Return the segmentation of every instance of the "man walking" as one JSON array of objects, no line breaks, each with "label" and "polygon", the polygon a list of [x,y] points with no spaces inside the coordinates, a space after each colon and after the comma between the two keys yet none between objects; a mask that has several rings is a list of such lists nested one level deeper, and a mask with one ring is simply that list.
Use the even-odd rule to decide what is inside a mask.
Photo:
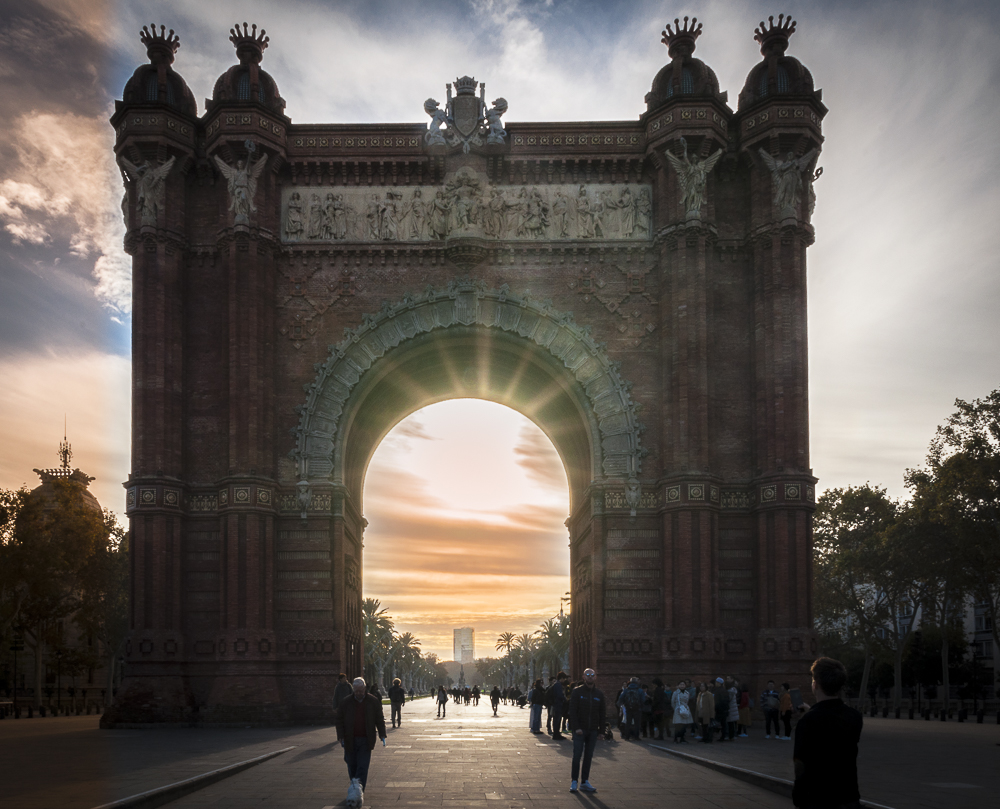
[{"label": "man walking", "polygon": [[376,743],[376,733],[385,746],[386,730],[381,702],[378,698],[366,692],[366,684],[363,678],[356,678],[353,682],[352,696],[346,699],[337,708],[337,737],[344,751],[344,757],[348,767],[349,778],[359,780],[362,790],[365,790],[372,751]]},{"label": "man walking", "polygon": [[561,670],[556,676],[556,680],[548,689],[549,702],[551,713],[551,735],[553,740],[561,740],[565,738],[561,733],[562,719],[567,703],[565,684],[569,677]]},{"label": "man walking", "polygon": [[794,805],[803,809],[860,809],[857,767],[858,746],[863,724],[862,715],[841,700],[840,693],[847,679],[846,669],[840,661],[824,657],[816,660],[811,667],[812,689],[817,701],[799,721],[796,727],[793,757],[795,776],[792,796]]},{"label": "man walking", "polygon": [[570,792],[577,792],[579,779],[582,774],[582,783],[579,787],[587,792],[597,792],[589,781],[590,769],[598,732],[604,728],[606,709],[604,693],[596,687],[596,672],[591,668],[584,670],[584,683],[572,690],[568,705],[570,730],[573,736],[573,751]]},{"label": "man walking", "polygon": [[388,696],[390,701],[392,726],[395,727],[401,726],[401,708],[406,698],[405,690],[401,687],[401,679],[397,678],[393,680],[388,692]]},{"label": "man walking", "polygon": [[352,686],[348,681],[345,673],[338,674],[338,682],[335,687],[333,694],[333,710],[335,715],[340,705],[344,699],[351,695],[352,691]]},{"label": "man walking", "polygon": [[443,685],[439,685],[437,696],[437,704],[438,708],[437,713],[438,718],[446,717],[446,705],[449,699]]},{"label": "man walking", "polygon": [[769,680],[767,684],[767,689],[762,692],[760,698],[760,704],[764,714],[765,720],[765,738],[770,739],[772,723],[773,725],[775,738],[779,738],[779,712],[780,696],[775,689],[775,684],[773,680]]}]

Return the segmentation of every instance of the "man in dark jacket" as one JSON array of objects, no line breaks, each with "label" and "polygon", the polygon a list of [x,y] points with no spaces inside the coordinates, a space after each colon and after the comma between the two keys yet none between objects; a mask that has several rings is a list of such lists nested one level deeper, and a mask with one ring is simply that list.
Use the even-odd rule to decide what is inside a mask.
[{"label": "man in dark jacket", "polygon": [[552,738],[557,741],[565,738],[561,733],[562,719],[567,703],[566,690],[565,686],[568,676],[561,670],[556,677],[556,681],[548,688],[549,701],[551,716]]},{"label": "man in dark jacket", "polygon": [[[720,741],[724,741],[727,739],[728,719],[730,695],[726,689],[723,678],[719,677],[716,680],[712,690],[715,706],[715,718],[720,728]],[[731,736],[728,740],[734,740]]]},{"label": "man in dark jacket", "polygon": [[768,680],[767,687],[760,695],[760,705],[763,711],[765,719],[765,729],[766,733],[765,738],[770,738],[772,725],[773,723],[774,735],[776,739],[780,737],[779,728],[779,713],[780,695],[775,689],[775,684],[773,680]]},{"label": "man in dark jacket", "polygon": [[386,731],[381,700],[371,694],[366,693],[366,684],[363,678],[356,678],[353,682],[352,696],[342,701],[337,711],[337,738],[345,752],[344,756],[351,780],[357,777],[365,790],[372,751],[376,743],[376,733],[385,747]]},{"label": "man in dark jacket", "polygon": [[338,680],[333,693],[333,709],[335,716],[337,710],[344,699],[352,694],[352,687],[350,682],[348,682],[345,672],[338,675]]},{"label": "man in dark jacket", "polygon": [[860,809],[857,764],[858,747],[863,723],[862,715],[841,700],[840,693],[847,679],[846,668],[840,662],[830,658],[819,658],[812,665],[812,688],[817,701],[799,721],[796,727],[793,757],[795,776],[792,796],[794,805],[803,809]]},{"label": "man in dark jacket", "polygon": [[645,694],[642,690],[638,677],[632,677],[630,681],[617,700],[617,705],[622,709],[623,717],[622,739],[626,741],[630,739],[638,740],[640,733],[640,724],[642,709],[645,698]]},{"label": "man in dark jacket", "polygon": [[406,698],[406,691],[402,688],[400,679],[396,677],[393,681],[388,691],[388,696],[390,701],[391,713],[391,721],[393,727],[401,726],[401,708]]},{"label": "man in dark jacket", "polygon": [[584,670],[584,683],[571,692],[568,705],[570,730],[573,735],[574,746],[571,775],[571,792],[577,792],[582,757],[582,789],[587,792],[598,791],[589,782],[590,769],[598,732],[604,728],[606,712],[605,698],[602,691],[596,687],[596,672],[591,668]]}]

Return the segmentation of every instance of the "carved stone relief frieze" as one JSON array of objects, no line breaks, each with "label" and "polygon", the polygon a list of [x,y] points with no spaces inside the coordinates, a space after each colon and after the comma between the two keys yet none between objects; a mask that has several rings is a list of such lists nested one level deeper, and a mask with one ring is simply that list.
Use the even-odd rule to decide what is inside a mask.
[{"label": "carved stone relief frieze", "polygon": [[557,240],[592,240],[639,241],[651,238],[651,187],[641,184],[560,184],[541,186],[495,186],[465,167],[440,186],[347,187],[343,186],[290,186],[283,190],[282,240],[286,243],[385,242],[433,242],[455,237],[473,237],[503,241]]}]

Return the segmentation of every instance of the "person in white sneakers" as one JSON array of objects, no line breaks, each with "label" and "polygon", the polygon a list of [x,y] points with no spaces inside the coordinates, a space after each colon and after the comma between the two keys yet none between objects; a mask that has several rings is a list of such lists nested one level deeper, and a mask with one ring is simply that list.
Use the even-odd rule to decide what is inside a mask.
[{"label": "person in white sneakers", "polygon": [[[606,704],[603,692],[596,687],[596,672],[590,667],[584,671],[584,683],[574,688],[570,695],[568,707],[569,725],[573,740],[573,750],[570,792],[576,792],[578,787],[586,792],[597,792],[596,788],[589,782],[590,769],[598,732],[604,729],[606,718]],[[582,784],[578,783],[582,774]]]}]

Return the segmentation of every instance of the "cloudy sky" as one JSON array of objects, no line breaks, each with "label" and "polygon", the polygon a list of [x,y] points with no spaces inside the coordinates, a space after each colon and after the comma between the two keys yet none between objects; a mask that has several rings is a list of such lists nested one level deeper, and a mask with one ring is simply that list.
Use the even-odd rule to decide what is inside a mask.
[{"label": "cloudy sky", "polygon": [[[32,467],[54,465],[65,413],[77,465],[97,477],[93,489],[103,504],[121,513],[129,461],[130,265],[121,250],[120,175],[113,161],[109,117],[126,81],[146,56],[136,34],[143,23],[164,23],[182,38],[175,65],[200,101],[210,94],[216,77],[236,61],[227,31],[237,20],[263,24],[272,40],[263,65],[277,80],[292,122],[423,121],[422,99],[442,96],[445,83],[466,72],[509,100],[508,121],[636,119],[653,76],[667,60],[659,31],[674,16],[696,15],[706,26],[695,54],[714,68],[733,106],[747,72],[760,59],[752,29],[766,15],[789,11],[799,22],[789,50],[811,69],[828,108],[815,218],[817,242],[809,251],[812,457],[822,487],[873,481],[903,496],[902,471],[921,462],[935,426],[951,412],[954,398],[977,398],[1000,386],[999,147],[1000,3],[984,2],[725,2],[450,0],[443,2],[240,2],[65,0],[0,0],[0,440],[0,486],[33,485]],[[443,451],[460,415],[441,417],[428,411],[389,439],[376,460],[387,469],[406,456],[421,473],[397,482],[429,503],[406,529],[370,480],[365,501],[371,523],[365,584],[379,583],[377,537],[399,534],[467,539],[466,525],[480,537],[543,543],[545,561],[532,604],[551,604],[521,619],[525,631],[556,610],[563,586],[543,578],[565,570],[565,502],[532,478],[545,455],[530,427],[499,415],[490,430],[510,436],[521,455],[497,448],[495,464],[523,477],[490,503],[467,496],[481,507],[452,512]],[[382,599],[431,638],[427,602]],[[470,580],[447,587],[467,599],[454,607],[480,618],[481,606],[469,595]],[[506,524],[497,517],[511,506],[530,505],[528,524]],[[481,567],[483,576],[508,576],[492,562]],[[480,426],[484,417],[468,411],[463,418]]]}]

